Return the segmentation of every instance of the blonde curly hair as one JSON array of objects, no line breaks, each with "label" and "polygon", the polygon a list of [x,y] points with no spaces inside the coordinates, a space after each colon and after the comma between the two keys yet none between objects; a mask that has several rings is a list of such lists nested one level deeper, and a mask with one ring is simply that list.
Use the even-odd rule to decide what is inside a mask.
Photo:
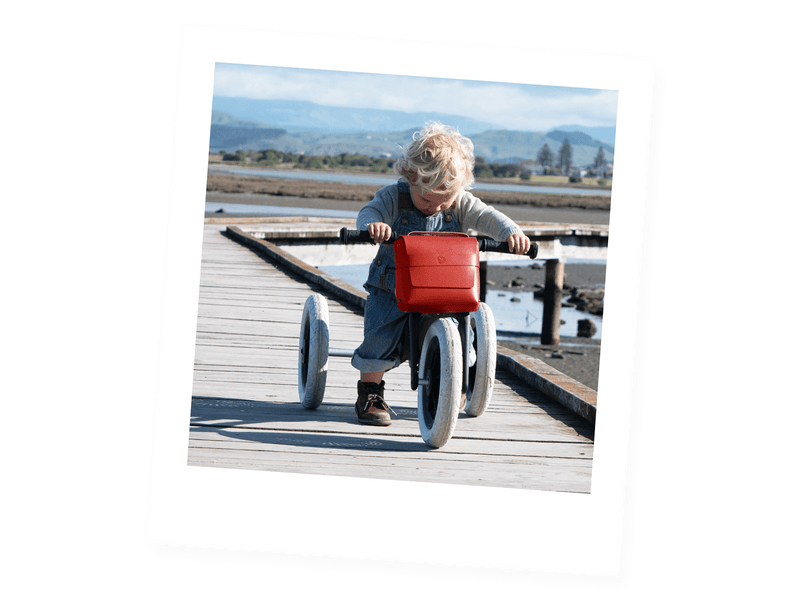
[{"label": "blonde curly hair", "polygon": [[402,157],[396,161],[393,166],[395,173],[402,177],[410,184],[417,184],[423,193],[455,189],[470,190],[474,181],[474,147],[472,141],[459,133],[457,129],[434,121],[426,123],[423,129],[414,133],[411,143],[403,148]]}]

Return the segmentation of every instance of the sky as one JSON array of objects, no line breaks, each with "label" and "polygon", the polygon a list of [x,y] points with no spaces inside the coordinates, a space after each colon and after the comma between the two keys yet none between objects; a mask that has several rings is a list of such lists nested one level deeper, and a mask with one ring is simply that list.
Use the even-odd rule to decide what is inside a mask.
[{"label": "sky", "polygon": [[440,112],[459,115],[485,121],[504,129],[527,131],[543,131],[560,125],[615,126],[618,94],[615,90],[603,90],[406,76],[218,63],[215,70],[214,95],[258,99],[305,100],[328,106],[384,109],[408,112]]}]

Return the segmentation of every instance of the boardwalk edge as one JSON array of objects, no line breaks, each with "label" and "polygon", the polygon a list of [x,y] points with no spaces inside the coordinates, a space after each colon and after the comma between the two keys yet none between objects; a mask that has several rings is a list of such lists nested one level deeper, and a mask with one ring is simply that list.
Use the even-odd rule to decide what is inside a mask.
[{"label": "boardwalk edge", "polygon": [[504,347],[498,344],[497,349],[497,366],[508,370],[524,381],[547,395],[594,425],[596,416],[597,395],[596,391],[562,373],[541,360]]}]

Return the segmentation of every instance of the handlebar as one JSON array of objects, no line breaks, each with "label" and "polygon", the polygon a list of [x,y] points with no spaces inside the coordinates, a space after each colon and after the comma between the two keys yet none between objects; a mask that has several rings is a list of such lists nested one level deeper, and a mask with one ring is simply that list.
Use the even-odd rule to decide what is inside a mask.
[{"label": "handlebar", "polygon": [[[346,228],[342,228],[339,233],[339,239],[342,244],[365,243],[375,243],[367,230],[351,230]],[[501,242],[488,238],[481,237],[477,239],[479,251],[487,251],[510,254],[517,254],[510,251],[507,242]],[[538,251],[538,246],[535,242],[531,242],[531,246],[527,256],[532,259],[536,258]],[[393,231],[389,240],[383,243],[389,244],[393,243],[398,238],[397,233]]]},{"label": "handlebar", "polygon": [[[339,239],[342,244],[367,243],[376,244],[367,230],[351,230],[346,228],[342,228],[339,233]],[[396,232],[392,231],[390,239],[384,243],[389,244],[393,243],[398,237]]]},{"label": "handlebar", "polygon": [[[478,245],[479,251],[494,252],[510,254],[517,254],[514,252],[510,251],[508,243],[494,240],[490,238],[478,238]],[[538,244],[535,242],[531,242],[529,250],[526,255],[533,260],[538,254]]]}]

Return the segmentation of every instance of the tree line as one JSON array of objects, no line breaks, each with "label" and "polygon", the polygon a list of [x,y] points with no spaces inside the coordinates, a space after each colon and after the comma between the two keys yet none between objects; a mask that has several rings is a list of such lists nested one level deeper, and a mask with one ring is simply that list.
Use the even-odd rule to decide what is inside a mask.
[{"label": "tree line", "polygon": [[[572,149],[568,140],[564,139],[556,155],[550,149],[546,142],[538,153],[536,160],[545,169],[545,174],[549,174],[551,168],[557,168],[561,173],[570,174],[570,181],[575,177],[571,174],[572,170]],[[592,164],[593,174],[604,178],[607,174],[607,163],[603,147],[599,147]]]},{"label": "tree line", "polygon": [[332,156],[324,155],[308,155],[300,153],[290,153],[272,149],[258,151],[250,150],[246,151],[240,150],[233,153],[224,151],[219,152],[223,161],[237,162],[243,164],[254,164],[271,167],[286,164],[299,168],[318,169],[330,168],[362,170],[366,169],[372,172],[388,173],[392,170],[394,159],[382,157],[372,157],[367,155],[344,153]]},{"label": "tree line", "polygon": [[[332,168],[339,169],[366,170],[370,172],[385,173],[391,172],[395,159],[388,157],[373,157],[361,154],[342,153],[337,155],[308,155],[301,153],[284,152],[273,149],[255,151],[251,149],[247,151],[241,150],[231,153],[223,150],[218,152],[223,161],[244,164],[254,164],[270,167],[286,164],[299,168],[318,169]],[[523,180],[530,180],[533,174],[530,161],[518,163],[488,163],[484,157],[476,155],[474,173],[476,178],[519,178]],[[546,142],[538,153],[536,159],[544,174],[562,173],[570,176],[570,180],[581,178],[572,174],[572,147],[566,138],[557,153],[553,153]],[[603,178],[607,175],[606,170],[607,165],[603,149],[599,147],[592,166],[592,174]]]}]

